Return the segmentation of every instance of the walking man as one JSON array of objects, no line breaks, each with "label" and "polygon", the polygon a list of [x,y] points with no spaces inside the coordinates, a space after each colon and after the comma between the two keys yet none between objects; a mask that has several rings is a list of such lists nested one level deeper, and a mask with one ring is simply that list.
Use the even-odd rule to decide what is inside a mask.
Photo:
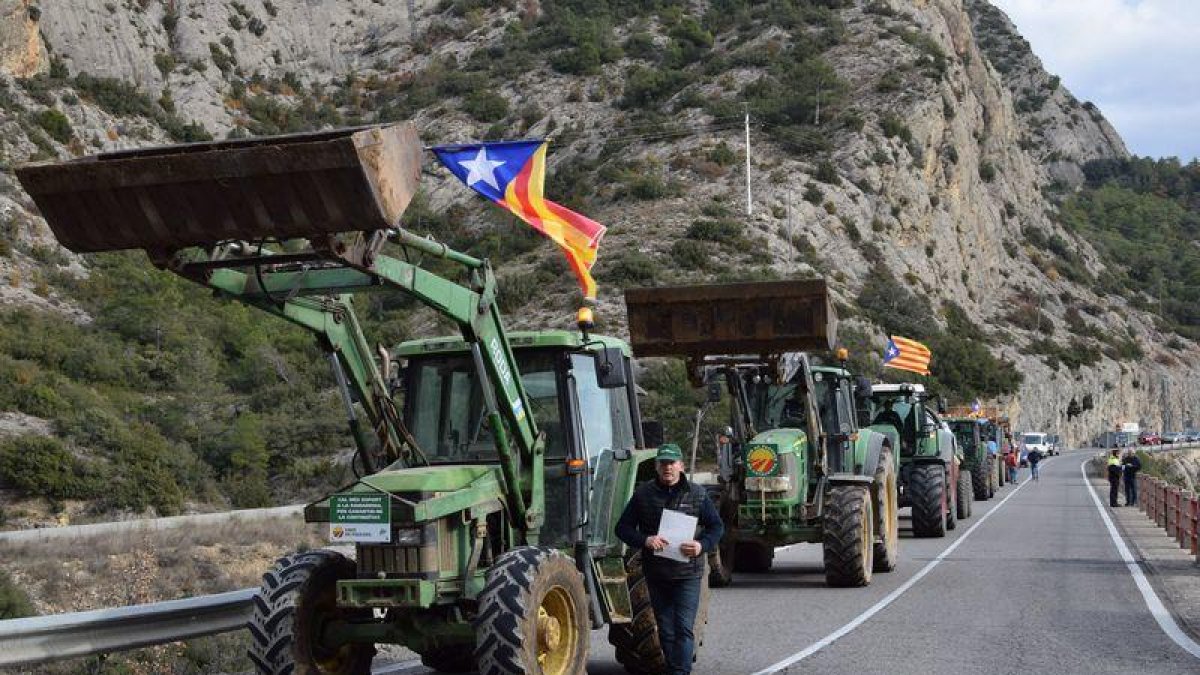
[{"label": "walking man", "polygon": [[[628,546],[642,551],[643,568],[657,625],[658,632],[669,675],[687,675],[691,672],[694,649],[694,624],[699,603],[702,578],[705,573],[705,554],[715,550],[725,530],[719,515],[703,487],[690,482],[683,473],[682,452],[676,444],[663,444],[657,449],[656,478],[638,486],[616,525],[616,535]],[[685,541],[670,541],[659,535],[659,523],[666,508],[697,517],[698,523],[693,538]],[[688,559],[685,563],[660,554],[669,549],[676,550]]]},{"label": "walking man", "polygon": [[1039,481],[1039,464],[1042,459],[1042,454],[1039,450],[1035,449],[1027,454],[1026,458],[1030,468],[1032,480]]},{"label": "walking man", "polygon": [[1113,449],[1107,461],[1107,474],[1110,485],[1110,491],[1109,495],[1110,507],[1119,507],[1118,498],[1120,485],[1123,469],[1121,462],[1119,450]]},{"label": "walking man", "polygon": [[1137,487],[1137,474],[1141,468],[1141,462],[1137,455],[1135,450],[1129,449],[1122,461],[1126,505],[1131,506],[1136,505],[1138,496]]},{"label": "walking man", "polygon": [[1012,449],[1005,455],[1005,462],[1008,472],[1008,479],[1011,484],[1017,484],[1018,464],[1016,449]]}]

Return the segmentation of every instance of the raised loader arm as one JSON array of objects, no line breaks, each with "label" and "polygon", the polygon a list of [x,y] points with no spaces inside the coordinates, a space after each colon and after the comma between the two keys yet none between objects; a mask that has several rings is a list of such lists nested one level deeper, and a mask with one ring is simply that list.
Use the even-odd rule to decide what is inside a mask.
[{"label": "raised loader arm", "polygon": [[[517,527],[534,533],[542,522],[540,481],[525,478],[542,474],[544,440],[539,434],[496,304],[496,282],[489,264],[398,228],[400,217],[417,189],[422,148],[413,126],[406,124],[249,140],[191,144],[108,154],[55,164],[38,164],[17,168],[17,175],[63,246],[80,253],[139,248],[147,252],[156,265],[314,332],[328,353],[350,412],[352,430],[368,470],[380,469],[366,451],[370,441],[354,417],[350,392],[362,405],[375,432],[382,459],[410,465],[423,460],[393,404],[380,369],[352,309],[351,298],[357,292],[392,290],[407,294],[455,323],[471,347],[501,464],[509,510]],[[464,270],[468,282],[460,284],[420,267],[428,256],[455,263]],[[405,260],[382,253],[387,242],[398,244]]]}]

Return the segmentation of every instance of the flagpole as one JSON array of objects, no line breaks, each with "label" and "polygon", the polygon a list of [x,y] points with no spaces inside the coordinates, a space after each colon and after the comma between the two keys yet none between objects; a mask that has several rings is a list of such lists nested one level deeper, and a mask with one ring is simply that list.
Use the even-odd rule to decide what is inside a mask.
[{"label": "flagpole", "polygon": [[745,171],[746,193],[746,212],[747,216],[752,216],[751,181],[750,173],[751,169],[750,150],[750,116],[748,106],[748,102],[744,102],[745,150]]}]

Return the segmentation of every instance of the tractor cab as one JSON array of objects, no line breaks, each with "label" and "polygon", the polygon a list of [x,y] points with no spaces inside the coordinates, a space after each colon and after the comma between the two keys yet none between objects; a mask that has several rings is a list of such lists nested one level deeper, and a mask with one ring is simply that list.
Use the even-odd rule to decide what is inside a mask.
[{"label": "tractor cab", "polygon": [[930,397],[922,384],[877,384],[872,386],[872,426],[889,426],[894,428],[899,437],[900,457],[909,457],[919,454],[927,440],[936,432],[942,428],[942,422],[938,415],[926,404]]},{"label": "tractor cab", "polygon": [[[594,336],[585,344],[579,334],[565,331],[511,332],[510,341],[532,414],[545,438],[544,482],[545,498],[544,520],[538,540],[544,545],[559,546],[571,543],[573,525],[583,523],[585,537],[590,546],[617,545],[613,532],[616,504],[615,463],[631,457],[635,448],[644,447],[626,343],[613,338]],[[495,464],[500,461],[487,415],[488,405],[468,346],[461,338],[449,337],[403,342],[391,354],[402,365],[392,383],[402,416],[421,455],[432,466]]]}]

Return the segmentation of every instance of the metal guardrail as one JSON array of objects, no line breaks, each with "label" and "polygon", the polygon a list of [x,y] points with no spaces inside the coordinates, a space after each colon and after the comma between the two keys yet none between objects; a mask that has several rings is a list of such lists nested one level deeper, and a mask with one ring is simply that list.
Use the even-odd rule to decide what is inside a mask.
[{"label": "metal guardrail", "polygon": [[20,543],[79,538],[130,532],[164,530],[186,526],[191,527],[217,525],[229,522],[250,521],[297,516],[303,513],[303,504],[259,509],[248,509],[214,513],[133,520],[95,523],[63,527],[16,530],[0,532],[0,543]]},{"label": "metal guardrail", "polygon": [[0,621],[0,666],[23,666],[70,658],[121,651],[243,629],[252,609],[253,596],[258,590],[252,588],[212,595],[141,605]]}]

